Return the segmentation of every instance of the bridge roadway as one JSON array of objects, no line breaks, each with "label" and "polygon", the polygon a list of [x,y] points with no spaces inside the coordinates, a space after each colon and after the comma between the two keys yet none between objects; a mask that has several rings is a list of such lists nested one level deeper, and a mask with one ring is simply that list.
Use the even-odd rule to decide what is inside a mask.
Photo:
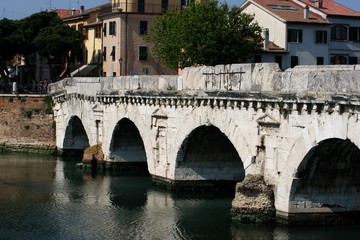
[{"label": "bridge roadway", "polygon": [[[271,191],[272,204],[278,216],[287,217],[296,214],[360,212],[360,125],[359,120],[360,66],[314,66],[298,67],[282,72],[275,63],[263,64],[238,64],[210,67],[201,67],[185,69],[182,76],[128,76],[109,78],[68,78],[48,86],[54,100],[54,116],[56,123],[56,142],[59,150],[81,150],[100,143],[106,162],[127,163],[145,163],[154,178],[170,182],[233,181],[241,182],[246,176],[260,176]],[[245,196],[251,202],[256,196]],[[252,206],[259,209],[263,206]]]}]

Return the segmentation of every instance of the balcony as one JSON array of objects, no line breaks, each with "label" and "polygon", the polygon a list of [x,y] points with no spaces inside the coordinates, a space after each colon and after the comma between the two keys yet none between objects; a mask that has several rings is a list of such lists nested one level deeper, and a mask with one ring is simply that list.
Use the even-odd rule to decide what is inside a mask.
[{"label": "balcony", "polygon": [[180,5],[167,5],[167,6],[159,4],[146,4],[118,2],[113,4],[109,6],[109,5],[105,6],[100,9],[100,14],[103,14],[115,12],[121,12],[136,13],[157,14],[163,13],[166,10],[173,10],[180,9],[183,7]]}]

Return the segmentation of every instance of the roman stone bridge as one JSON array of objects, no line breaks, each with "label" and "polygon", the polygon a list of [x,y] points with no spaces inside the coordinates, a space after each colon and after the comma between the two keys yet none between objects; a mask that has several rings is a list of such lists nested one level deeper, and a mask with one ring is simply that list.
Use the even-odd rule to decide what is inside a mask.
[{"label": "roman stone bridge", "polygon": [[[200,67],[185,69],[182,76],[128,76],[109,78],[68,78],[48,86],[54,100],[54,114],[56,125],[56,143],[60,151],[81,150],[100,143],[107,163],[146,163],[149,172],[156,179],[174,183],[189,182],[194,184],[207,181],[241,181],[248,176],[260,176],[271,193],[266,199],[272,199],[277,215],[286,217],[300,213],[321,213],[360,212],[360,99],[360,66],[300,66],[283,72],[274,63],[262,64],[245,64],[221,65],[213,67]],[[255,203],[263,193],[253,189],[243,194],[240,189],[232,205],[240,209],[245,206],[238,206],[252,201],[261,212],[264,202]]]}]

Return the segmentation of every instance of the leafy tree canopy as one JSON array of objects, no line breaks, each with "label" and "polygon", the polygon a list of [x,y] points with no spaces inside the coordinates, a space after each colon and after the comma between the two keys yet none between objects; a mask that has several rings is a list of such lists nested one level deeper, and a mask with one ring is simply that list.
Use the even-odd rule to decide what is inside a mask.
[{"label": "leafy tree canopy", "polygon": [[80,32],[62,23],[52,22],[48,27],[41,29],[36,37],[33,42],[37,47],[39,53],[44,56],[54,55],[55,56],[67,56],[71,52],[76,51],[81,48],[82,43],[84,39],[84,35]]},{"label": "leafy tree canopy", "polygon": [[65,55],[70,51],[81,47],[81,44],[84,38],[83,34],[65,25],[55,12],[47,12],[40,12],[20,20],[10,20],[6,19],[0,20],[0,44],[1,48],[0,53],[0,58],[7,60],[11,59],[16,54],[22,54],[27,55],[33,53],[38,52],[44,56],[53,55]]},{"label": "leafy tree canopy", "polygon": [[0,58],[4,61],[12,58],[18,51],[18,47],[19,47],[18,43],[22,41],[22,37],[18,30],[19,28],[19,23],[20,22],[11,20],[5,19],[1,20],[0,21]]},{"label": "leafy tree canopy", "polygon": [[35,39],[38,35],[41,30],[46,28],[50,26],[55,22],[60,23],[61,19],[57,15],[55,12],[48,12],[44,11],[42,12],[36,13],[30,16],[20,20],[20,33],[23,38],[23,40],[19,49],[21,53],[26,55],[37,51],[38,49],[34,42]]},{"label": "leafy tree canopy", "polygon": [[0,69],[5,69],[5,60],[10,60],[17,54],[21,54],[28,56],[33,53],[39,53],[43,56],[48,58],[48,62],[50,63],[50,58],[53,57],[70,61],[69,54],[71,52],[75,52],[82,47],[81,46],[85,36],[80,32],[64,24],[55,12],[40,12],[20,20],[10,20],[6,19],[0,20]]},{"label": "leafy tree canopy", "polygon": [[238,7],[234,7],[230,8],[226,3],[220,4],[216,0],[211,0],[206,3],[192,3],[189,7],[179,10],[169,11],[162,15],[155,18],[151,28],[146,37],[147,41],[154,43],[153,56],[169,67],[176,69],[178,67],[184,68],[198,64],[205,65],[228,64],[232,63],[245,62],[246,58],[250,53],[254,53],[260,49],[262,45],[261,28],[254,20],[253,16],[242,12]]}]

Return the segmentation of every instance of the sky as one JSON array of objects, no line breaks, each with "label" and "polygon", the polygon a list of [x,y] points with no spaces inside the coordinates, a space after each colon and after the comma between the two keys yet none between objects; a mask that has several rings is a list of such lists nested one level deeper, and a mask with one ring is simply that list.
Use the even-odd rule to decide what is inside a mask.
[{"label": "sky", "polygon": [[[20,19],[35,13],[51,9],[73,9],[71,8],[79,9],[82,5],[86,9],[90,8],[107,3],[109,0],[0,0],[1,12],[0,18],[16,19]],[[360,0],[335,0],[335,1],[356,11],[360,11]],[[245,0],[220,0],[220,2],[226,1],[230,6],[234,5],[238,5],[242,4]]]}]

